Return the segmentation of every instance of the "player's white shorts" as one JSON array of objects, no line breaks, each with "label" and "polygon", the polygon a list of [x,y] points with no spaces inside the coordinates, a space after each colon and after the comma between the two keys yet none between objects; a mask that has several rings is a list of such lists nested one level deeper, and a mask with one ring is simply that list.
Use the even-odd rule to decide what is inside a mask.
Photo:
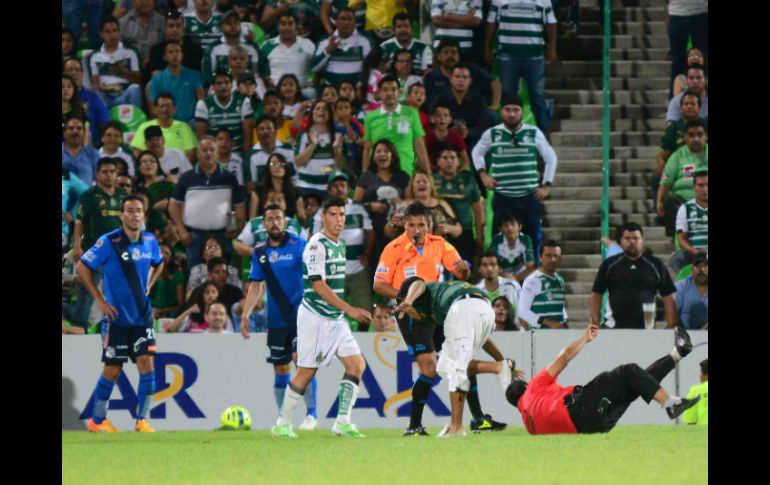
[{"label": "player's white shorts", "polygon": [[456,301],[451,305],[445,321],[444,328],[445,339],[437,364],[437,373],[447,381],[450,393],[457,390],[468,391],[470,386],[470,381],[467,374],[467,369],[475,351],[481,348],[491,334],[495,327],[495,312],[487,301],[476,298],[464,298]]},{"label": "player's white shorts", "polygon": [[298,367],[317,368],[328,366],[334,356],[345,357],[361,354],[361,350],[351,332],[348,324],[344,317],[339,319],[330,319],[319,316],[300,304],[297,317],[297,339]]}]

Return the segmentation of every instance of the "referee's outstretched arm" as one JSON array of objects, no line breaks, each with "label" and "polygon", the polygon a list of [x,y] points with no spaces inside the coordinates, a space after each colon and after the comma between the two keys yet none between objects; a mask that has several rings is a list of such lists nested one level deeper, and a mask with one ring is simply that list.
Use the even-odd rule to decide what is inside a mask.
[{"label": "referee's outstretched arm", "polygon": [[547,371],[552,377],[556,377],[565,369],[568,364],[582,349],[585,344],[593,340],[598,334],[599,327],[594,324],[589,324],[582,336],[580,338],[563,348],[556,358],[547,367]]}]

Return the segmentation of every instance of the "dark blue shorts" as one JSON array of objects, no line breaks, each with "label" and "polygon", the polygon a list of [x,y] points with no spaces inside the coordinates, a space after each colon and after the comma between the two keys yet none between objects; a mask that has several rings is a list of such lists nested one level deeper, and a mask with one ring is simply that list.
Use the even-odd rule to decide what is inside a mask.
[{"label": "dark blue shorts", "polygon": [[268,328],[267,333],[267,339],[266,362],[273,364],[287,364],[292,362],[292,353],[297,351],[297,330],[296,326],[282,328]]},{"label": "dark blue shorts", "polygon": [[154,355],[156,352],[156,344],[153,326],[123,326],[102,322],[102,346],[103,344],[102,361],[106,364],[121,364],[126,362],[129,357],[134,364],[136,361],[136,357],[143,355]]}]

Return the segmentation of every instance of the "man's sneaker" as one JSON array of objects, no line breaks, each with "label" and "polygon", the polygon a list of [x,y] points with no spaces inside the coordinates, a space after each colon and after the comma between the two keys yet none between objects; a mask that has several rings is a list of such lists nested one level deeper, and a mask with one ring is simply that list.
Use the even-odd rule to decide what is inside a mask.
[{"label": "man's sneaker", "polygon": [[362,438],[365,437],[357,428],[355,424],[352,423],[346,424],[335,422],[332,428],[332,433],[338,436],[354,437],[358,437]]},{"label": "man's sneaker", "polygon": [[506,391],[508,387],[511,383],[513,376],[513,371],[515,367],[515,361],[512,359],[504,359],[502,362],[502,370],[497,374],[497,378],[504,392]]},{"label": "man's sneaker", "polygon": [[134,431],[139,432],[155,432],[155,429],[150,426],[146,419],[141,419],[136,422],[135,426]]},{"label": "man's sneaker", "polygon": [[101,424],[96,424],[92,418],[88,423],[88,428],[90,432],[96,432],[94,433],[103,432],[118,432],[118,429],[114,426],[112,424],[109,420],[105,419],[103,421]]},{"label": "man's sneaker", "polygon": [[471,421],[471,432],[478,433],[482,431],[499,431],[505,429],[507,426],[507,424],[494,421],[489,414],[485,414],[482,418],[475,419]]},{"label": "man's sneaker", "polygon": [[318,422],[316,418],[310,415],[308,415],[299,427],[298,429],[301,430],[312,430],[310,431],[317,429],[318,425]]},{"label": "man's sneaker", "polygon": [[429,436],[429,435],[423,426],[417,426],[419,427],[411,428],[407,428],[403,434],[403,436]]},{"label": "man's sneaker", "polygon": [[[450,428],[451,424],[448,423],[437,436],[439,438],[447,438],[457,436],[459,435],[447,435],[448,432]],[[461,436],[467,436],[467,435],[464,429]]]},{"label": "man's sneaker", "polygon": [[682,359],[692,351],[692,344],[691,339],[685,328],[681,325],[677,325],[674,330],[675,341],[675,345],[677,352]]},{"label": "man's sneaker", "polygon": [[297,434],[293,431],[291,423],[288,423],[283,426],[274,425],[271,429],[271,434],[273,437],[286,438],[297,438]]},{"label": "man's sneaker", "polygon": [[667,413],[670,419],[674,419],[681,415],[684,411],[695,405],[701,398],[701,394],[692,399],[682,398],[680,402],[671,406],[666,408]]}]

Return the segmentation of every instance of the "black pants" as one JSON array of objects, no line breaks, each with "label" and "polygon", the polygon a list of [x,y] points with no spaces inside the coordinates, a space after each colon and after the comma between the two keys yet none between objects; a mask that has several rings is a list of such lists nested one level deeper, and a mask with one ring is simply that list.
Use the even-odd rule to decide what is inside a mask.
[{"label": "black pants", "polygon": [[[580,389],[573,392],[574,403],[567,409],[576,428],[579,433],[591,433],[608,432],[614,427],[633,401],[641,396],[648,404],[660,388],[660,382],[676,367],[671,355],[666,355],[653,363],[646,370],[633,363],[621,365],[610,371],[601,373]],[[603,409],[599,409],[603,398],[609,399],[610,404]]]}]

